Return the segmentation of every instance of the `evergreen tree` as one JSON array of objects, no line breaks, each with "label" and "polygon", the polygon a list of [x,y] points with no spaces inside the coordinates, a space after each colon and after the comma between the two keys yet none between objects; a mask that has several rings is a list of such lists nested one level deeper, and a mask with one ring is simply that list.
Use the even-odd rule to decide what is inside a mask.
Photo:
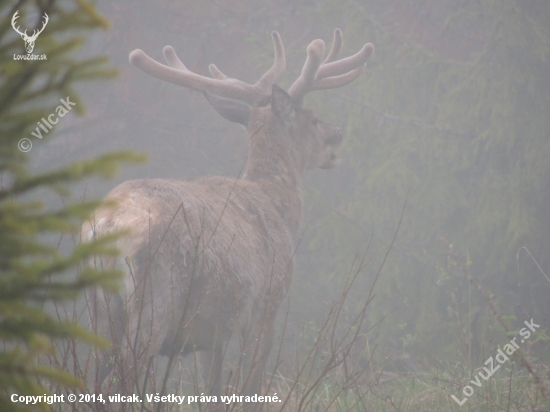
[{"label": "evergreen tree", "polygon": [[[74,32],[107,27],[107,23],[98,15],[93,6],[84,0],[66,1],[23,1],[16,2],[0,1],[0,118],[0,410],[48,409],[48,405],[43,402],[31,407],[11,402],[10,395],[44,395],[46,381],[67,385],[81,385],[78,380],[66,372],[39,365],[38,358],[53,351],[51,339],[78,338],[93,344],[107,344],[74,323],[61,321],[51,316],[43,309],[44,303],[66,301],[74,298],[88,286],[115,287],[119,274],[113,271],[97,271],[91,268],[75,270],[83,261],[95,255],[112,255],[116,253],[112,243],[116,236],[104,237],[89,243],[76,245],[68,254],[59,252],[56,246],[44,241],[45,236],[77,233],[81,223],[99,203],[92,201],[72,202],[58,209],[47,208],[39,199],[48,190],[66,198],[72,183],[91,175],[111,176],[121,161],[137,160],[138,156],[122,153],[103,156],[95,160],[71,164],[63,168],[39,174],[29,173],[29,154],[23,152],[28,146],[28,139],[35,144],[46,144],[31,136],[38,120],[54,112],[61,98],[76,102],[75,111],[82,114],[83,105],[72,87],[78,82],[109,77],[115,74],[101,57],[82,59],[72,57],[84,40]],[[12,16],[18,11],[18,24],[23,27],[31,21],[24,18],[31,9],[41,18],[27,32],[42,26],[44,13],[48,15],[49,21],[44,31],[39,35],[33,53],[47,55],[47,60],[26,61],[14,59],[14,55],[25,54],[24,43],[11,27]]]},{"label": "evergreen tree", "polygon": [[533,317],[548,327],[550,283],[522,248],[527,248],[547,275],[550,262],[548,247],[549,220],[547,211],[550,164],[547,160],[550,147],[550,84],[548,80],[548,60],[550,56],[550,33],[547,27],[550,5],[547,1],[524,2],[515,0],[468,2],[394,2],[375,17],[376,1],[325,1],[311,20],[312,24],[323,16],[338,25],[339,20],[348,22],[346,38],[370,39],[377,48],[364,77],[357,82],[354,96],[331,96],[331,108],[339,99],[341,108],[336,114],[346,124],[345,159],[338,188],[340,196],[329,203],[330,192],[320,183],[318,193],[310,192],[310,216],[324,216],[312,226],[307,272],[331,270],[333,278],[346,269],[372,235],[374,244],[389,245],[405,199],[409,194],[401,231],[385,268],[370,312],[374,321],[386,313],[393,313],[394,322],[386,322],[383,342],[392,342],[393,348],[424,355],[429,350],[441,358],[465,360],[477,353],[476,363],[484,360],[482,346],[504,340],[484,298],[471,288],[467,278],[451,259],[443,238],[447,238],[480,285],[493,296],[504,314],[517,317],[512,328]]}]

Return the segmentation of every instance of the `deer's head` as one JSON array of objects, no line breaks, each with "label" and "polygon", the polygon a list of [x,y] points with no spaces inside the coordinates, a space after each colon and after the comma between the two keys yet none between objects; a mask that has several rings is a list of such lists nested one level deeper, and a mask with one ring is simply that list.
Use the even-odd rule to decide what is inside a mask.
[{"label": "deer's head", "polygon": [[11,24],[15,31],[20,34],[25,43],[25,47],[28,54],[32,54],[35,44],[35,42],[40,33],[44,30],[49,20],[48,14],[44,13],[44,21],[41,29],[37,30],[34,30],[31,36],[27,35],[26,30],[22,33],[19,29],[19,26],[16,27],[16,21],[18,17],[18,11],[16,11],[12,18]]},{"label": "deer's head", "polygon": [[325,43],[321,40],[315,40],[307,47],[307,57],[301,74],[288,90],[284,90],[275,84],[285,70],[286,62],[283,44],[277,31],[272,33],[275,55],[273,66],[253,85],[226,76],[213,64],[208,67],[213,78],[202,76],[190,71],[179,59],[171,46],[166,46],[163,51],[167,66],[157,62],[138,49],[130,53],[130,62],[151,75],[160,79],[195,90],[202,91],[213,106],[224,118],[242,125],[248,130],[251,141],[251,150],[249,161],[258,163],[258,170],[265,168],[265,175],[270,173],[268,165],[277,159],[296,169],[331,168],[336,165],[335,151],[342,142],[342,137],[337,128],[321,121],[313,111],[302,108],[303,98],[309,91],[337,88],[352,82],[359,76],[374,49],[373,44],[367,43],[355,55],[342,59],[338,59],[342,44],[342,32],[336,28],[331,50],[325,59]]}]

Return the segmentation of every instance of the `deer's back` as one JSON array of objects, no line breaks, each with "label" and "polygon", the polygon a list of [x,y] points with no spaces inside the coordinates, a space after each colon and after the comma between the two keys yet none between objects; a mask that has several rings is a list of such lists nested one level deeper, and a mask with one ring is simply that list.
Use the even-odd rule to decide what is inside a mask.
[{"label": "deer's back", "polygon": [[[130,273],[125,282],[125,292],[138,296],[153,296],[147,304],[172,306],[172,310],[163,311],[172,314],[186,310],[199,313],[195,318],[198,323],[221,322],[225,329],[230,329],[237,313],[247,316],[269,295],[274,311],[286,293],[290,280],[292,268],[293,238],[292,231],[281,212],[281,206],[273,202],[273,198],[258,183],[212,176],[193,182],[160,179],[127,181],[111,191],[107,198],[116,201],[117,207],[98,209],[93,220],[83,226],[82,233],[84,240],[94,235],[123,228],[131,230],[131,235],[120,240],[118,245]],[[151,292],[136,290],[141,284]]]}]

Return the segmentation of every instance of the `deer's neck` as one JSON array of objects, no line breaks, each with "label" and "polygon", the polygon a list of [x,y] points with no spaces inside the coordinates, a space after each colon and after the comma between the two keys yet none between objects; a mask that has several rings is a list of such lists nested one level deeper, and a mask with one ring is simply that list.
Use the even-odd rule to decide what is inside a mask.
[{"label": "deer's neck", "polygon": [[302,182],[304,170],[300,153],[297,153],[290,141],[292,137],[278,125],[262,124],[252,131],[250,142],[249,156],[245,172],[244,179],[256,182],[272,201],[282,217],[296,235],[300,227],[303,201],[302,194]]}]

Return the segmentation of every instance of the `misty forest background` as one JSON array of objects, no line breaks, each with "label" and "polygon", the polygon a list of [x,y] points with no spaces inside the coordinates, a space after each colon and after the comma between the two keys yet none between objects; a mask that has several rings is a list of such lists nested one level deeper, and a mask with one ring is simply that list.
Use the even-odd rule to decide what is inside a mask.
[{"label": "misty forest background", "polygon": [[[82,118],[71,112],[41,142],[32,137],[31,166],[38,172],[103,153],[129,149],[149,155],[145,165],[124,168],[116,178],[107,182],[93,179],[74,186],[73,195],[92,199],[101,198],[118,183],[131,178],[169,178],[190,180],[206,175],[238,176],[246,160],[247,143],[243,129],[220,118],[200,94],[152,78],[129,64],[128,53],[137,47],[162,62],[162,48],[170,43],[190,70],[206,75],[208,64],[215,63],[227,75],[254,83],[272,62],[271,30],[279,30],[287,52],[287,71],[279,84],[287,88],[300,72],[309,42],[318,37],[330,43],[334,27],[343,29],[345,55],[352,54],[368,41],[376,48],[362,76],[347,88],[310,93],[304,105],[319,112],[320,118],[339,127],[344,136],[339,169],[309,172],[305,188],[304,234],[297,252],[289,315],[288,340],[305,326],[314,330],[331,302],[337,299],[357,257],[367,250],[370,261],[350,293],[343,316],[353,317],[369,289],[397,230],[397,236],[381,272],[367,315],[368,340],[375,364],[388,373],[417,372],[459,363],[477,368],[509,340],[494,311],[495,306],[512,332],[531,319],[550,331],[550,211],[550,31],[550,3],[545,0],[414,0],[288,0],[174,1],[97,1],[97,10],[111,23],[111,29],[87,34],[82,56],[106,55],[120,72],[113,80],[75,84],[87,114]],[[550,363],[549,340],[525,343],[536,363]],[[468,280],[470,274],[485,296]]]}]

